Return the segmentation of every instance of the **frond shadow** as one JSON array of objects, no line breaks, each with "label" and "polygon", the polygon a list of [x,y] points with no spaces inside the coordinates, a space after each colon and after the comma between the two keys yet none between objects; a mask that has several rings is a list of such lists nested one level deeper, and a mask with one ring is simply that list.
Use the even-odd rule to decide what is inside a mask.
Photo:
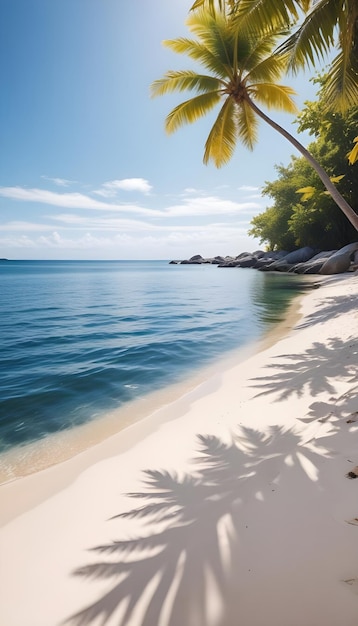
[{"label": "frond shadow", "polygon": [[117,626],[156,626],[160,623],[166,626],[207,626],[210,622],[208,605],[213,583],[220,608],[220,619],[215,622],[224,626],[237,626],[237,574],[240,568],[240,549],[239,538],[246,505],[261,507],[272,490],[272,481],[283,472],[295,472],[299,479],[314,485],[313,480],[307,468],[316,468],[318,458],[329,453],[314,444],[303,445],[300,436],[290,429],[273,426],[267,434],[248,428],[240,428],[228,444],[215,436],[200,435],[198,452],[193,460],[193,471],[182,476],[167,471],[149,470],[144,472],[143,490],[130,494],[140,505],[112,518],[111,523],[122,518],[134,520],[141,525],[141,535],[135,538],[125,538],[91,549],[100,559],[75,571],[74,575],[86,580],[109,581],[109,589],[91,604],[68,619],[66,623],[75,626],[104,625],[115,617]]},{"label": "frond shadow", "polygon": [[302,422],[307,424],[317,420],[323,423],[329,420],[349,420],[352,422],[358,422],[358,385],[355,385],[347,392],[338,397],[332,397],[329,402],[315,402],[310,405],[307,417],[297,419]]},{"label": "frond shadow", "polygon": [[[271,375],[252,378],[256,383],[252,386],[261,390],[255,397],[272,394],[276,395],[275,401],[282,401],[294,395],[301,397],[307,388],[311,396],[316,396],[322,392],[335,393],[334,380],[344,378],[348,381],[354,381],[358,373],[358,341],[352,337],[346,343],[338,338],[331,338],[327,343],[315,342],[306,352],[297,354],[283,354],[274,358],[275,362],[269,365],[265,369],[274,369],[275,373]],[[347,345],[351,349],[347,357]]]},{"label": "frond shadow", "polygon": [[355,311],[357,307],[356,296],[348,294],[337,297],[329,297],[324,300],[322,306],[317,310],[306,316],[303,322],[295,327],[300,329],[324,322],[329,319],[333,319],[351,311]]}]

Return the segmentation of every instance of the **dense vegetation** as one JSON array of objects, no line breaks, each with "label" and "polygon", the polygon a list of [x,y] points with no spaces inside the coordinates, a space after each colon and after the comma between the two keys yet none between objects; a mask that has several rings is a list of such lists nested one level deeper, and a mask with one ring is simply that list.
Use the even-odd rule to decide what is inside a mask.
[{"label": "dense vegetation", "polygon": [[[273,204],[264,212],[253,218],[250,233],[267,244],[269,249],[291,249],[305,245],[329,249],[338,248],[357,239],[357,233],[325,190],[319,178],[304,158],[292,156],[289,166],[277,165],[278,179],[267,183],[263,190],[264,194],[273,199]],[[324,90],[326,78],[321,77],[315,80],[320,86],[317,102],[307,102],[298,118],[298,129],[307,131],[316,138],[307,148],[320,163],[332,179],[336,181],[337,188],[353,209],[358,213],[358,162],[354,165],[349,163],[347,156],[358,128],[358,107],[354,107],[343,113],[332,112],[324,108]]]}]

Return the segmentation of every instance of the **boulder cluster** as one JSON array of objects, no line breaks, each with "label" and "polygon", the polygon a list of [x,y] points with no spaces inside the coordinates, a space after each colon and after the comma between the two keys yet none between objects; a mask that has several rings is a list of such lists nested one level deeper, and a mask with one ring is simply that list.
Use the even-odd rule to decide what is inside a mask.
[{"label": "boulder cluster", "polygon": [[244,252],[235,257],[227,256],[226,257],[218,256],[211,258],[204,258],[198,254],[187,260],[176,260],[170,261],[170,264],[188,264],[192,265],[205,264],[214,264],[220,267],[232,267],[253,268],[263,271],[293,272],[300,274],[337,274],[349,271],[354,271],[358,270],[358,241],[347,245],[338,250],[328,251],[319,251],[307,246],[291,252],[284,251],[270,252],[258,251],[251,253]]}]

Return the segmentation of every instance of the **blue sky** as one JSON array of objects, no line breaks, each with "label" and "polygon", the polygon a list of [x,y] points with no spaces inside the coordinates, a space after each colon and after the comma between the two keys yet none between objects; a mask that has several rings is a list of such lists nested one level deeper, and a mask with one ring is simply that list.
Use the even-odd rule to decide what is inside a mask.
[{"label": "blue sky", "polygon": [[[188,60],[162,47],[161,40],[186,34],[185,19],[192,0],[2,0],[0,10],[0,73],[2,92],[0,107],[0,257],[15,259],[161,259],[184,258],[200,253],[204,256],[235,254],[260,247],[258,242],[247,235],[250,219],[269,205],[269,199],[261,196],[260,190],[266,181],[276,179],[274,164],[287,164],[294,148],[269,127],[261,124],[259,141],[253,153],[239,146],[230,164],[220,169],[202,164],[204,145],[212,120],[205,119],[168,137],[164,130],[164,117],[185,95],[150,99],[148,86],[168,69],[189,67]],[[299,92],[298,104],[314,97],[314,87],[305,75],[284,80]],[[272,117],[295,135],[292,116],[273,113]],[[306,144],[309,138],[300,135],[299,139]]]}]

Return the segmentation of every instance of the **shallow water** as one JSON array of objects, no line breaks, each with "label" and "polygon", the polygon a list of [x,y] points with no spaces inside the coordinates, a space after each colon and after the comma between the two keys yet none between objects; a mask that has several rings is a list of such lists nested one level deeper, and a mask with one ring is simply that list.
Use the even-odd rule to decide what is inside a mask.
[{"label": "shallow water", "polygon": [[2,348],[0,358],[0,452],[47,436],[95,419],[148,393],[179,381],[237,347],[242,347],[258,339],[270,325],[283,319],[288,304],[301,288],[303,282],[295,276],[261,273],[253,270],[223,269],[208,265],[190,266],[170,265],[165,261],[119,261],[115,262],[79,261],[10,261],[0,263],[0,286],[1,300],[0,321]]}]

